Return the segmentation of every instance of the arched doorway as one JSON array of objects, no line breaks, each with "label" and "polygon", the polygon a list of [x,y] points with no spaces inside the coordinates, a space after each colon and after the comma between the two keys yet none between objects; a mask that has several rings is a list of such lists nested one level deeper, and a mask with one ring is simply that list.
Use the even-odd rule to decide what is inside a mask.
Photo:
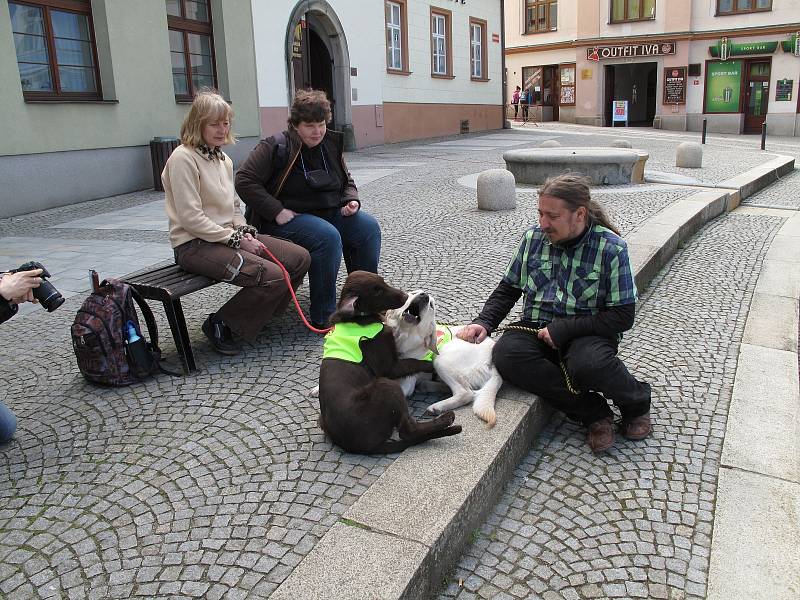
[{"label": "arched doorway", "polygon": [[287,28],[287,63],[289,104],[297,89],[308,87],[325,90],[332,104],[333,114],[332,128],[346,133],[345,140],[346,145],[353,147],[350,77],[350,64],[346,38],[342,25],[332,7],[323,0],[300,0],[293,10]]}]

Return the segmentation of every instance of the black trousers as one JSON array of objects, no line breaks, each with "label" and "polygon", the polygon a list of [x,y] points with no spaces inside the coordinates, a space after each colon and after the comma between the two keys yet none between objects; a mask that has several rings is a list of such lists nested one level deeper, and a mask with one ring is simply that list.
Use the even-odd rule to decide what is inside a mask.
[{"label": "black trousers", "polygon": [[[649,384],[635,379],[617,356],[618,345],[615,340],[596,336],[579,337],[573,340],[561,353],[549,347],[534,334],[521,331],[507,330],[497,342],[493,350],[493,361],[503,379],[518,387],[538,395],[548,404],[587,425],[613,414],[605,398],[610,399],[619,409],[623,418],[633,418],[650,411],[651,388]],[[560,357],[563,361],[573,387],[581,393],[576,395],[568,389],[565,377],[560,365]]]}]

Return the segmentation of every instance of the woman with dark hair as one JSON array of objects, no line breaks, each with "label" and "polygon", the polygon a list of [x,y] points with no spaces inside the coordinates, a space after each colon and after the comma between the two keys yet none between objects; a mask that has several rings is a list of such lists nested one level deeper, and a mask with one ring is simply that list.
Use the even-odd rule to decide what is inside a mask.
[{"label": "woman with dark hair", "polygon": [[247,340],[253,340],[273,315],[280,312],[290,301],[291,295],[280,269],[267,254],[267,249],[285,266],[294,289],[301,283],[310,263],[308,252],[289,242],[257,234],[255,228],[247,225],[234,192],[232,161],[220,148],[235,141],[231,130],[232,110],[222,96],[212,90],[201,90],[195,97],[181,128],[181,145],[176,148],[167,161],[162,176],[165,193],[165,205],[176,263],[189,272],[207,276],[243,288],[204,321],[202,329],[216,351],[226,355],[236,355],[240,350],[234,334]]},{"label": "woman with dark hair", "polygon": [[311,255],[309,282],[311,303],[310,316],[314,327],[323,327],[336,308],[336,280],[343,255],[348,273],[357,270],[377,272],[381,242],[380,226],[374,217],[362,211],[357,190],[344,161],[342,135],[326,128],[331,116],[330,103],[322,90],[300,90],[296,94],[291,107],[287,130],[262,140],[253,150],[236,174],[236,192],[247,206],[246,219],[261,232],[289,240],[307,249]]}]

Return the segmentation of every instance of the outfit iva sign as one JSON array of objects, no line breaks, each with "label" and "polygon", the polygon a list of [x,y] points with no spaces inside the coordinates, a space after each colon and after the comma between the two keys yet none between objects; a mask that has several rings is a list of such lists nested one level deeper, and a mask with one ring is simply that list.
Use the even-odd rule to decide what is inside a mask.
[{"label": "outfit iva sign", "polygon": [[707,62],[707,77],[705,95],[705,113],[739,113],[742,73],[742,61]]},{"label": "outfit iva sign", "polygon": [[674,41],[661,41],[659,42],[634,44],[601,46],[594,46],[587,49],[587,60],[598,62],[601,60],[636,57],[668,55],[675,54],[676,45]]}]

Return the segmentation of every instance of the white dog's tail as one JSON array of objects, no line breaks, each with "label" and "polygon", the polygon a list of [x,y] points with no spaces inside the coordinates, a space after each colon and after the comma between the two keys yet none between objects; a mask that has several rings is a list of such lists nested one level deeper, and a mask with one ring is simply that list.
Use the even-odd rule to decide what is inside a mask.
[{"label": "white dog's tail", "polygon": [[496,396],[502,384],[502,378],[496,368],[492,367],[491,372],[491,376],[487,382],[480,389],[476,391],[473,406],[473,411],[476,416],[487,423],[488,427],[491,428],[495,426],[496,422],[495,402]]}]

